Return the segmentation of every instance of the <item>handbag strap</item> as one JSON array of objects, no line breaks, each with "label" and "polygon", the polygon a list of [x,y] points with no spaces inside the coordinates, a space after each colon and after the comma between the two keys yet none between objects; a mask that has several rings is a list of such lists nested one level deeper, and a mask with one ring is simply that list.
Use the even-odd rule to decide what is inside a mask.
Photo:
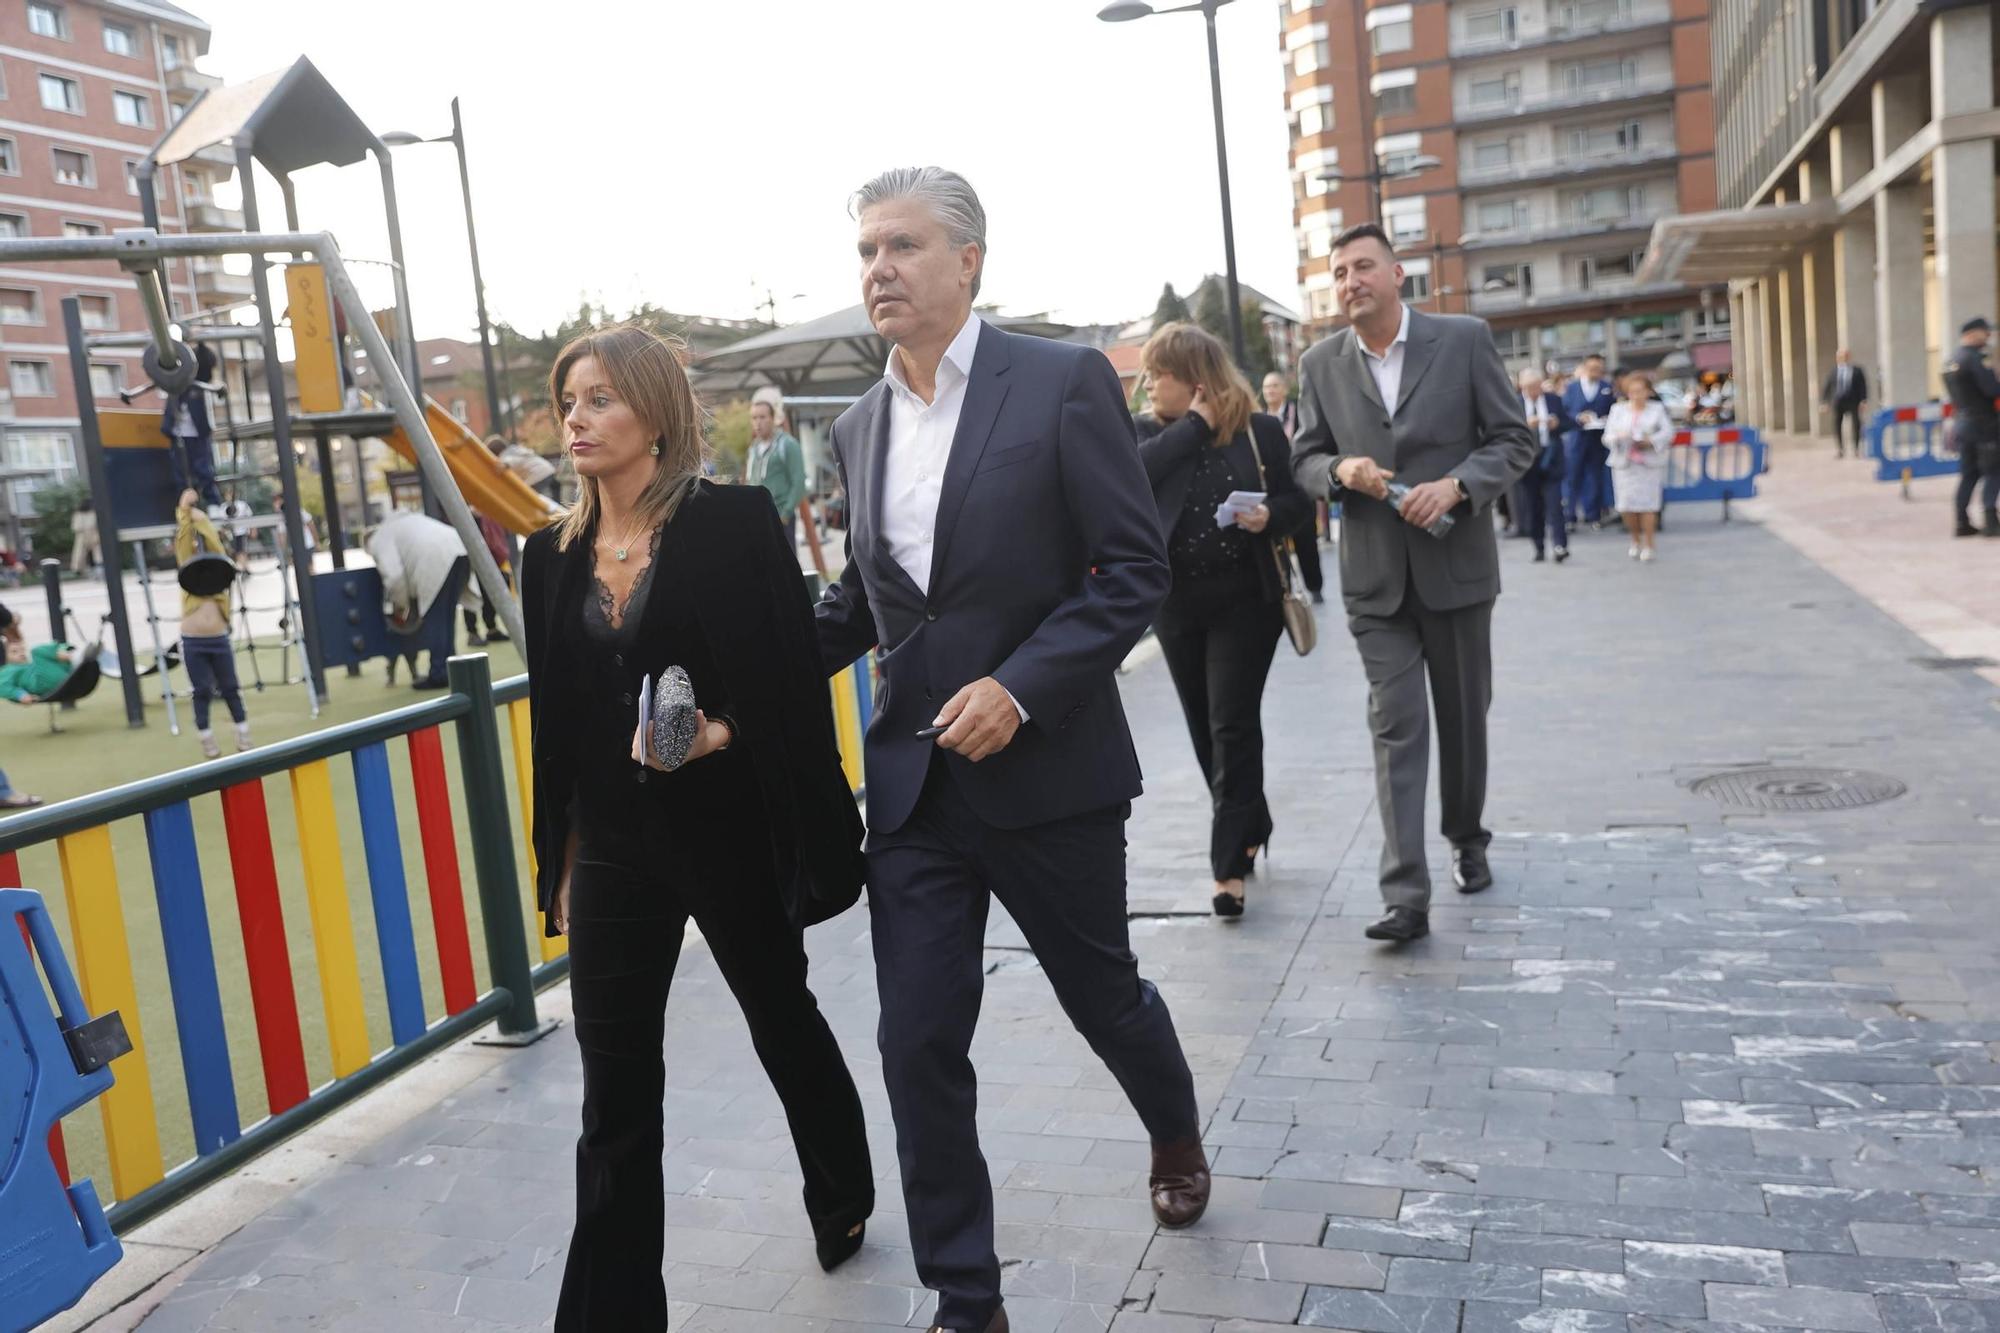
[{"label": "handbag strap", "polygon": [[[1292,558],[1294,554],[1291,537],[1287,536],[1282,538],[1270,538],[1269,543],[1280,583],[1281,595],[1290,596],[1294,591],[1292,579]],[[1260,483],[1265,492],[1267,503],[1269,496],[1268,478],[1254,431],[1246,425],[1246,432]]]}]

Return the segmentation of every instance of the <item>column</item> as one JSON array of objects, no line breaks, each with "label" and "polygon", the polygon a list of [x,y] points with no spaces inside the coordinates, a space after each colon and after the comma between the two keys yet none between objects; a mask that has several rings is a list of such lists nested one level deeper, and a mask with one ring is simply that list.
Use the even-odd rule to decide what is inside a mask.
[{"label": "column", "polygon": [[1780,363],[1778,284],[1775,272],[1767,272],[1758,279],[1759,326],[1761,335],[1757,352],[1765,418],[1761,424],[1767,432],[1779,432],[1787,429],[1786,407],[1779,371]]},{"label": "column", "polygon": [[[1930,398],[1923,294],[1925,282],[1922,186],[1915,180],[1892,182],[1874,197],[1876,323],[1879,351],[1878,399],[1883,406],[1911,405]],[[1875,160],[1882,161],[1924,125],[1927,112],[1920,77],[1907,75],[1878,81],[1871,90],[1871,129]]]},{"label": "column", "polygon": [[[1801,285],[1804,303],[1804,349],[1799,370],[1810,400],[1807,433],[1831,439],[1833,426],[1831,415],[1821,410],[1818,398],[1824,378],[1833,365],[1838,347],[1835,314],[1835,281],[1832,239],[1824,236],[1801,247]],[[1831,174],[1826,162],[1809,153],[1798,169],[1801,202],[1823,201],[1831,196]]]},{"label": "column", "polygon": [[[1988,137],[1946,144],[1932,155],[1934,229],[1941,326],[1937,331],[1939,347],[1955,347],[1964,321],[1977,315],[1993,319],[2000,294],[2000,264],[1996,264],[1994,142]],[[1994,18],[1989,6],[1971,6],[1939,13],[1931,20],[1930,51],[1933,120],[1986,111],[1995,106],[1992,49]]]},{"label": "column", "polygon": [[1776,308],[1779,339],[1777,376],[1777,389],[1781,402],[1782,429],[1790,433],[1808,435],[1813,429],[1812,374],[1806,363],[1807,346],[1803,256],[1795,254],[1787,257],[1778,270],[1776,281]]},{"label": "column", "polygon": [[[1855,361],[1871,379],[1871,407],[1880,403],[1883,353],[1878,340],[1874,290],[1876,253],[1873,207],[1862,207],[1842,220],[1832,240],[1832,260],[1836,341],[1851,351]],[[1873,168],[1872,128],[1864,122],[1833,127],[1830,133],[1831,187],[1835,195],[1852,187]]]},{"label": "column", "polygon": [[1616,323],[1617,317],[1615,311],[1606,311],[1602,317],[1603,333],[1602,347],[1608,370],[1615,371],[1620,365],[1620,347]]},{"label": "column", "polygon": [[1739,421],[1762,429],[1766,424],[1761,380],[1758,373],[1760,359],[1754,354],[1761,335],[1758,326],[1757,293],[1754,283],[1736,282],[1731,284],[1732,329],[1732,369],[1736,382],[1736,408]]}]

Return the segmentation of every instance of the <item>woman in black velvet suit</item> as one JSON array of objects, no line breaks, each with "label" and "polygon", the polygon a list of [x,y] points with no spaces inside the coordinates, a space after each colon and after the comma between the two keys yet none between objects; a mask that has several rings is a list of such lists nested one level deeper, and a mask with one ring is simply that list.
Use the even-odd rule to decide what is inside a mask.
[{"label": "woman in black velvet suit", "polygon": [[[790,1122],[822,1264],[830,1268],[855,1252],[873,1204],[873,1181],[860,1097],[808,984],[802,929],[853,904],[863,883],[862,825],[840,763],[807,591],[766,492],[703,481],[700,417],[674,342],[626,325],[580,336],[557,359],[550,386],[581,485],[578,506],[525,544],[522,589],[532,714],[538,896],[550,934],[568,933],[576,1034],[584,1059],[583,1127],[577,1150],[577,1219],[557,1314],[557,1330],[663,1330],[663,1011],[688,920],[693,919],[738,1002]],[[639,743],[636,702],[644,676],[657,680],[672,665],[688,672],[701,713],[685,762],[668,772]]]},{"label": "woman in black velvet suit", "polygon": [[[1312,504],[1292,479],[1289,443],[1278,419],[1254,411],[1250,387],[1219,341],[1192,324],[1167,324],[1154,333],[1141,355],[1153,415],[1137,420],[1141,458],[1153,487],[1174,582],[1155,620],[1155,631],[1184,710],[1197,758],[1212,793],[1211,855],[1216,916],[1240,918],[1256,850],[1267,843],[1273,829],[1263,784],[1262,692],[1283,622],[1279,603],[1284,589],[1273,539],[1301,530]],[[1265,502],[1220,528],[1214,520],[1219,506],[1232,491],[1265,492]]]}]

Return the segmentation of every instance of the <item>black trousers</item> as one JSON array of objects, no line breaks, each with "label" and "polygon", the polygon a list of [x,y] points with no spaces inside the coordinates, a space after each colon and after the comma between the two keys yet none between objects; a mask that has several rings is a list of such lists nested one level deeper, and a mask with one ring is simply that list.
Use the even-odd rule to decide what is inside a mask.
[{"label": "black trousers", "polygon": [[1318,543],[1318,515],[1322,504],[1315,502],[1307,521],[1293,539],[1301,575],[1308,591],[1315,594],[1321,593],[1324,585],[1324,577],[1321,554]]},{"label": "black trousers", "polygon": [[1224,580],[1218,586],[1195,583],[1176,587],[1158,612],[1155,629],[1189,729],[1197,760],[1211,790],[1212,806],[1210,858],[1216,880],[1242,878],[1252,865],[1246,849],[1263,845],[1273,832],[1264,786],[1261,698],[1284,621],[1278,605],[1265,601],[1255,578],[1248,581]]},{"label": "black trousers", "polygon": [[1955,497],[1955,510],[1960,523],[1969,522],[1969,507],[1976,492],[1980,492],[1983,512],[1988,515],[1996,514],[1996,504],[2000,504],[2000,444],[1982,443],[1961,438],[1958,442],[1961,460],[1958,484]]},{"label": "black trousers", "polygon": [[1566,549],[1568,528],[1563,509],[1564,477],[1560,470],[1550,474],[1532,469],[1516,486],[1519,501],[1516,519],[1517,534],[1531,538],[1537,552],[1544,552],[1547,545],[1559,551]]},{"label": "black trousers", "polygon": [[720,861],[682,875],[668,872],[677,857],[630,835],[584,831],[571,881],[570,959],[575,1030],[583,1061],[582,1131],[576,1151],[576,1221],[554,1327],[563,1333],[595,1333],[609,1329],[649,1333],[669,1327],[662,1272],[664,1215],[663,1186],[664,1010],[688,919],[692,915],[746,1019],[755,1049],[784,1107],[803,1174],[805,1208],[817,1235],[842,1234],[873,1211],[873,1177],[861,1101],[838,1046],[808,986],[804,943],[784,915],[772,876],[746,853],[739,868]]},{"label": "black trousers", "polygon": [[1831,410],[1837,455],[1844,450],[1848,426],[1851,422],[1851,429],[1854,453],[1859,456],[1863,453],[1864,428],[1859,405],[1847,406],[1834,405]]},{"label": "black trousers", "polygon": [[183,636],[181,642],[183,663],[191,685],[193,708],[197,730],[206,732],[209,728],[212,699],[221,698],[236,724],[247,722],[247,713],[241,696],[231,640],[227,634],[216,636]]},{"label": "black trousers", "polygon": [[975,1123],[977,1082],[969,1051],[981,1005],[989,896],[997,896],[1025,936],[1070,1020],[1117,1080],[1156,1143],[1196,1137],[1200,1130],[1192,1079],[1165,1002],[1138,971],[1125,916],[1125,804],[1017,831],[990,827],[971,811],[941,757],[932,767],[911,817],[895,832],[870,834],[868,898],[881,1010],[879,1038],[885,1084],[897,1131],[899,1164],[915,1265],[923,1284],[939,1293],[937,1323],[948,1329],[984,1329],[1001,1302],[992,1190]]}]

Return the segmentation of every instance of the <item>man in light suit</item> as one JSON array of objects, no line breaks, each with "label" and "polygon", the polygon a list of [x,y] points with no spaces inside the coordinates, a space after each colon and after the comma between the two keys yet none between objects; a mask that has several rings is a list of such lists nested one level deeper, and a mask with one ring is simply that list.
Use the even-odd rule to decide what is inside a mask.
[{"label": "man in light suit", "polygon": [[880,646],[881,684],[866,741],[868,899],[881,1005],[879,1037],[917,1274],[939,1296],[934,1330],[1008,1330],[995,1251],[992,1192],[975,1125],[977,1081],[968,1055],[981,1000],[988,896],[999,898],[1034,952],[1066,1013],[1123,1089],[1152,1139],[1151,1204],[1157,1222],[1188,1226],[1205,1210],[1210,1187],[1191,1075],[1164,1000],[1139,974],[1127,933],[1124,825],[1141,776],[1113,673],[1151,621],[1171,579],[1156,512],[1117,375],[1099,350],[1003,332],[972,314],[986,255],[984,210],[965,179],[936,167],[888,171],[856,195],[863,298],[876,331],[891,345],[885,377],[836,421],[829,436],[849,501],[848,565],[817,608],[821,648],[829,674]]},{"label": "man in light suit", "polygon": [[[1388,913],[1364,931],[1372,939],[1404,943],[1427,935],[1431,885],[1425,850],[1424,808],[1428,778],[1431,701],[1438,717],[1443,833],[1453,846],[1455,884],[1464,893],[1478,892],[1493,883],[1486,853],[1491,835],[1482,823],[1486,778],[1486,716],[1491,694],[1490,620],[1499,588],[1498,548],[1488,507],[1527,472],[1536,455],[1522,406],[1483,320],[1412,312],[1399,299],[1404,272],[1382,228],[1367,222],[1337,236],[1331,255],[1336,297],[1351,325],[1310,348],[1301,360],[1301,425],[1294,442],[1294,473],[1306,492],[1342,501],[1344,518],[1340,560],[1344,601],[1369,684],[1378,798],[1385,835],[1379,878]],[[1409,490],[1392,503],[1390,480]],[[1448,515],[1454,521],[1438,536],[1430,530]]]},{"label": "man in light suit", "polygon": [[1576,377],[1563,393],[1563,410],[1575,427],[1565,442],[1567,485],[1564,514],[1571,527],[1582,521],[1601,526],[1615,508],[1610,477],[1609,456],[1602,435],[1616,396],[1601,355],[1591,354],[1580,364]]}]

